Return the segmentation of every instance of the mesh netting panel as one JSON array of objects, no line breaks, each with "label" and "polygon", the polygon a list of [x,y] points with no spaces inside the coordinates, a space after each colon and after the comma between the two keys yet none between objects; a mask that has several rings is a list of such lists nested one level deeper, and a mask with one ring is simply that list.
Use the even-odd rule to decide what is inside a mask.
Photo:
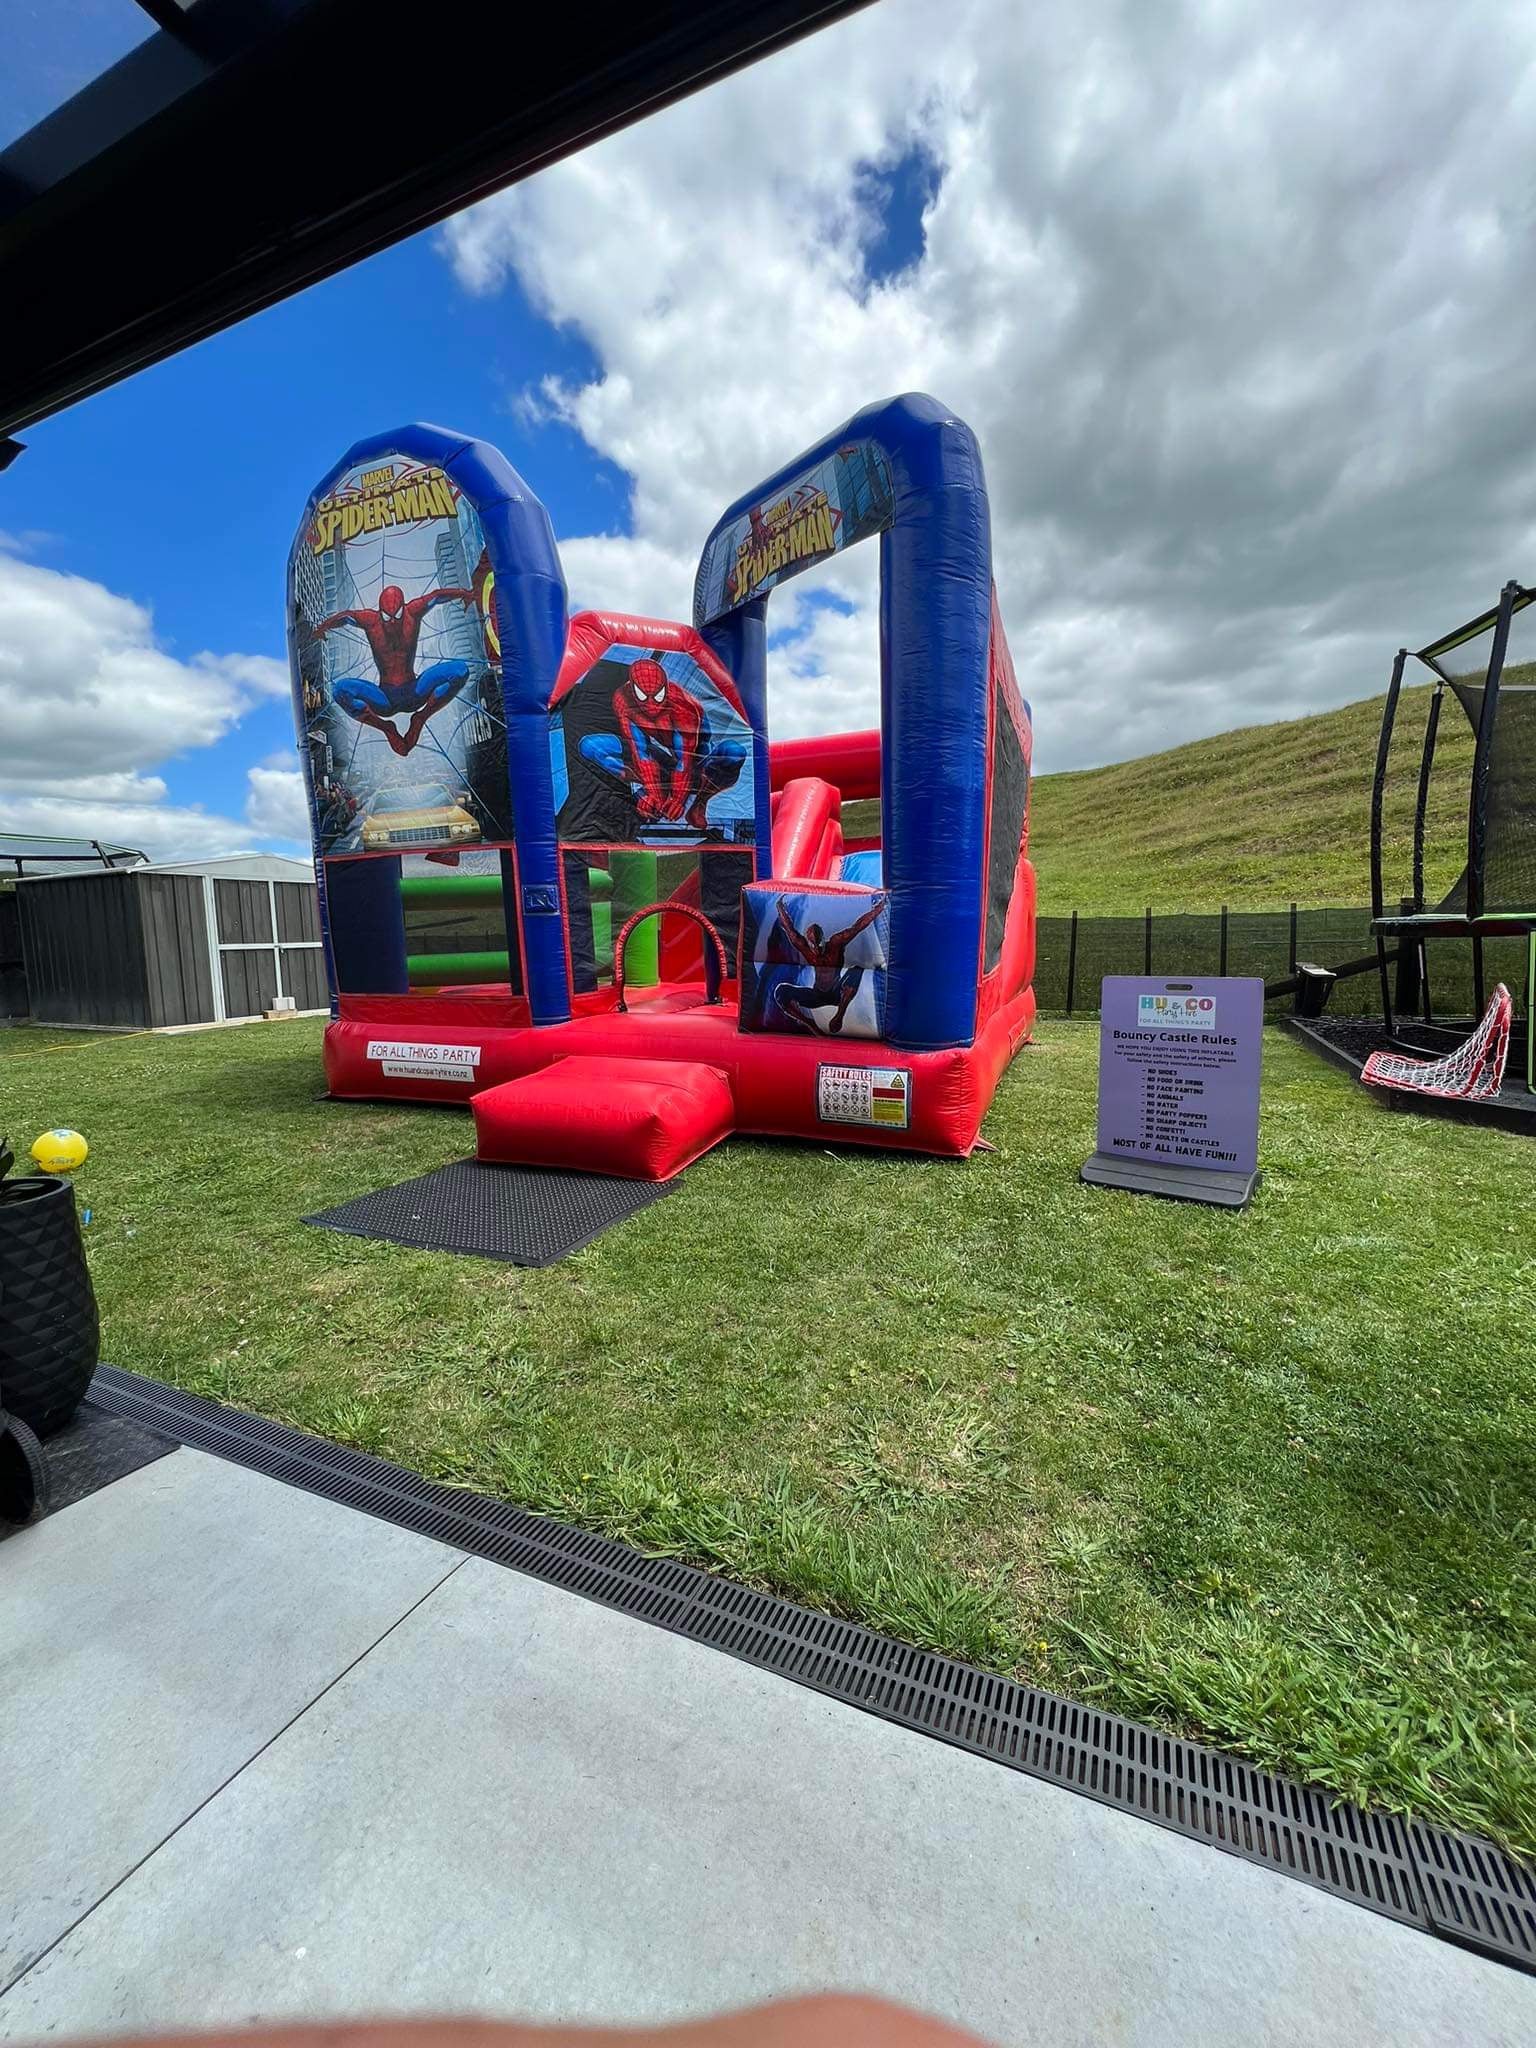
[{"label": "mesh netting panel", "polygon": [[1512,669],[1506,665],[1496,704],[1486,778],[1483,899],[1484,912],[1519,912],[1536,910],[1536,664],[1526,663]]},{"label": "mesh netting panel", "polygon": [[[1090,1015],[1098,1013],[1102,977],[1112,974],[1140,974],[1146,971],[1147,924],[1144,917],[1078,918],[1075,973],[1071,970],[1072,924],[1068,916],[1039,919],[1035,989],[1042,1012],[1067,1012]],[[1362,908],[1297,909],[1295,924],[1295,960],[1334,968],[1358,965],[1358,970],[1333,984],[1326,1007],[1330,1015],[1380,1016],[1381,988],[1369,910]],[[1216,976],[1223,971],[1222,916],[1214,913],[1154,913],[1151,922],[1151,972],[1157,976]],[[1225,970],[1229,976],[1253,976],[1272,984],[1289,982],[1293,972],[1291,912],[1231,912],[1227,919]],[[1476,1015],[1471,949],[1465,940],[1430,942],[1430,984],[1437,1015]],[[1522,942],[1487,942],[1486,986],[1499,977],[1513,984],[1524,974]],[[1293,992],[1272,998],[1268,1008],[1273,1017],[1296,1007]]]},{"label": "mesh netting panel", "polygon": [[1489,939],[1482,942],[1483,978],[1479,989],[1473,943],[1466,936],[1425,940],[1424,955],[1432,1011],[1436,1020],[1470,1020],[1479,1017],[1489,991],[1500,981],[1511,988],[1523,988],[1526,976],[1526,948],[1524,939]]},{"label": "mesh netting panel", "polygon": [[[1290,911],[1228,914],[1225,964],[1221,913],[1154,913],[1151,922],[1151,971],[1155,976],[1219,976],[1255,976],[1271,983],[1286,981],[1292,973]],[[1110,974],[1140,974],[1147,971],[1147,923],[1145,917],[1078,918],[1075,972],[1071,966],[1072,930],[1070,917],[1045,917],[1038,920],[1035,991],[1042,1012],[1066,1012],[1091,1015],[1099,1010],[1101,979]],[[1297,912],[1297,957],[1328,966],[1375,954],[1368,909]],[[1370,971],[1337,983],[1328,1006],[1341,1014],[1379,1015],[1381,994],[1373,963]],[[1292,996],[1275,997],[1272,1010],[1292,1008]]]},{"label": "mesh netting panel", "polygon": [[1331,987],[1326,1007],[1328,1014],[1347,1016],[1379,1016],[1381,1012],[1381,987],[1368,909],[1300,909],[1297,918],[1297,960],[1334,968],[1361,960],[1372,963],[1362,972],[1339,980]]},{"label": "mesh netting panel", "polygon": [[1398,1090],[1472,1101],[1499,1093],[1508,1052],[1513,1006],[1508,989],[1501,983],[1496,988],[1476,1032],[1461,1046],[1440,1059],[1427,1060],[1390,1052],[1375,1052],[1365,1063],[1361,1077],[1366,1083]]},{"label": "mesh netting panel", "polygon": [[[1485,993],[1501,982],[1513,991],[1523,992],[1527,977],[1527,943],[1522,937],[1484,941],[1482,946],[1483,964],[1483,986]],[[1471,1018],[1478,1013],[1478,1003],[1470,997],[1456,1014]],[[1470,982],[1470,946],[1464,945],[1461,951],[1469,957],[1467,972]]]},{"label": "mesh netting panel", "polygon": [[1291,924],[1289,912],[1233,913],[1228,920],[1228,976],[1255,976],[1268,982],[1286,979],[1291,972]]},{"label": "mesh netting panel", "polygon": [[1152,967],[1155,975],[1216,976],[1221,973],[1221,920],[1219,914],[1155,914],[1152,923]]},{"label": "mesh netting panel", "polygon": [[994,693],[994,737],[992,755],[992,794],[989,819],[989,851],[986,896],[984,971],[989,973],[1000,960],[1023,840],[1030,779],[1029,766],[1019,735],[998,688]]},{"label": "mesh netting panel", "polygon": [[[1466,691],[1481,693],[1492,636],[1490,628],[1445,657],[1461,672],[1449,692],[1420,662],[1408,662],[1390,736],[1387,775],[1382,795],[1382,882],[1384,911],[1464,908],[1469,807],[1478,704],[1467,701]],[[1433,737],[1427,773],[1425,769],[1426,742]],[[1424,806],[1422,826],[1417,823],[1421,794]]]},{"label": "mesh netting panel", "polygon": [[[1422,890],[1414,908],[1464,912],[1467,900],[1468,823],[1477,729],[1481,713],[1482,675],[1453,679],[1450,692],[1442,693],[1434,752],[1427,783],[1422,852]],[[1390,912],[1396,906],[1389,897],[1386,907]]]},{"label": "mesh netting panel", "polygon": [[1297,953],[1299,959],[1329,965],[1364,956],[1374,950],[1369,910],[1363,906],[1358,908],[1299,909],[1297,915]]},{"label": "mesh netting panel", "polygon": [[845,799],[840,805],[840,819],[845,845],[852,846],[866,841],[879,845],[882,837],[881,798]]},{"label": "mesh netting panel", "polygon": [[[1042,1011],[1065,1012],[1068,1005],[1068,983],[1071,942],[1071,919],[1067,917],[1039,917],[1036,928],[1036,957],[1033,981],[1038,1006]],[[1092,991],[1078,990],[1074,992],[1073,1008],[1090,1008],[1097,1005],[1098,991],[1096,986]]]},{"label": "mesh netting panel", "polygon": [[1074,1009],[1089,1015],[1099,1010],[1102,978],[1110,975],[1139,973],[1145,970],[1145,923],[1143,917],[1110,917],[1079,920]]}]

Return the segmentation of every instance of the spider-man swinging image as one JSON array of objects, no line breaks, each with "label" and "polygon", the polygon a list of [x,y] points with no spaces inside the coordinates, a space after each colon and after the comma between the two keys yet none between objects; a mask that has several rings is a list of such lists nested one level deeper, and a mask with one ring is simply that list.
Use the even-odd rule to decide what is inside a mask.
[{"label": "spider-man swinging image", "polygon": [[[415,664],[423,620],[432,607],[449,602],[474,603],[474,592],[466,588],[439,588],[407,600],[398,585],[387,585],[380,591],[377,609],[354,607],[331,614],[311,628],[316,641],[343,624],[353,624],[364,633],[378,673],[377,680],[358,677],[339,678],[331,688],[335,705],[358,723],[382,734],[396,755],[404,757],[413,751],[429,718],[461,691],[472,675],[472,663],[462,659],[441,659],[417,674]],[[409,714],[409,722],[403,733],[395,723],[396,717]]]},{"label": "spider-man swinging image", "polygon": [[697,834],[708,830],[707,807],[711,797],[737,783],[747,754],[741,741],[716,734],[700,701],[669,675],[658,660],[643,657],[632,663],[624,682],[613,692],[612,707],[617,732],[589,732],[578,743],[581,756],[607,785],[619,787],[631,801],[641,826],[677,825]]},{"label": "spider-man swinging image", "polygon": [[[785,984],[774,989],[775,1004],[786,1017],[810,1030],[839,1035],[850,1006],[858,992],[866,969],[860,964],[845,966],[848,945],[879,918],[889,899],[883,892],[852,924],[827,936],[819,923],[810,923],[803,934],[794,926],[786,901],[780,897],[777,910],[778,930],[799,960],[812,969],[813,979],[811,985]],[[823,1025],[813,1013],[829,1009],[834,1013]]]}]

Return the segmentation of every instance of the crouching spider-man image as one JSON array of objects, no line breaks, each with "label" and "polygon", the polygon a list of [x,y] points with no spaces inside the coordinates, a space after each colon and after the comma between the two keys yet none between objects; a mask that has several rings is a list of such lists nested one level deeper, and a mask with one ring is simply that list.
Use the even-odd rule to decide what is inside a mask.
[{"label": "crouching spider-man image", "polygon": [[[773,991],[776,1005],[787,1018],[815,1032],[823,1027],[830,1036],[840,1034],[848,1010],[860,986],[866,969],[860,964],[845,966],[848,945],[878,918],[889,899],[883,892],[852,924],[828,936],[817,922],[810,923],[802,935],[792,922],[785,899],[778,902],[778,928],[795,955],[813,971],[812,985],[782,984]],[[834,1013],[822,1027],[813,1013],[829,1009]]]},{"label": "crouching spider-man image", "polygon": [[589,733],[578,743],[581,756],[606,783],[625,792],[642,825],[678,824],[698,833],[706,830],[709,799],[738,781],[747,753],[742,742],[715,734],[701,703],[654,659],[642,658],[632,663],[625,682],[614,693],[612,703],[617,733]]},{"label": "crouching spider-man image", "polygon": [[[429,609],[446,602],[473,603],[473,590],[444,587],[407,600],[399,586],[387,585],[380,591],[377,609],[356,607],[334,613],[311,628],[317,641],[342,624],[355,624],[364,634],[379,675],[377,681],[358,677],[339,678],[331,688],[335,705],[360,724],[381,733],[395,753],[403,758],[414,750],[428,719],[461,691],[470,678],[473,664],[463,659],[443,659],[416,673],[415,664],[422,623]],[[410,720],[403,733],[393,721],[406,714]]]}]

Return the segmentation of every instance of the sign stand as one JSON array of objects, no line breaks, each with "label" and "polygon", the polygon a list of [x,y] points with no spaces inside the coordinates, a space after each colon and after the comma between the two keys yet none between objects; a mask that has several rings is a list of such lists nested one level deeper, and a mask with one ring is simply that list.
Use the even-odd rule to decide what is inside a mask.
[{"label": "sign stand", "polygon": [[1256,1162],[1264,995],[1261,980],[1235,977],[1164,981],[1138,976],[1111,976],[1102,982],[1097,1152],[1080,1169],[1083,1182],[1241,1210],[1249,1205],[1263,1177]]},{"label": "sign stand", "polygon": [[1081,1167],[1080,1178],[1086,1183],[1237,1209],[1247,1208],[1262,1181],[1260,1168],[1248,1173],[1148,1164],[1135,1159],[1094,1154]]}]

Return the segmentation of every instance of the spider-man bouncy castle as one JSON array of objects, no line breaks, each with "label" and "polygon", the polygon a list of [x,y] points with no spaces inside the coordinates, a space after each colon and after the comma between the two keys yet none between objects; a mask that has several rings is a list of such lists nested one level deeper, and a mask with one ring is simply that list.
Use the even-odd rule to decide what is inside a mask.
[{"label": "spider-man bouncy castle", "polygon": [[[1033,1018],[1034,884],[1026,846],[1031,736],[995,601],[986,488],[974,436],[934,399],[913,394],[869,407],[730,507],[704,545],[689,625],[595,611],[572,616],[546,511],[493,448],[416,425],[356,445],[313,494],[290,557],[290,647],[333,1006],[324,1057],[333,1096],[470,1102],[482,1157],[659,1177],[735,1130],[963,1155]],[[880,550],[881,731],[768,743],[768,600],[788,576],[876,535]]]}]

